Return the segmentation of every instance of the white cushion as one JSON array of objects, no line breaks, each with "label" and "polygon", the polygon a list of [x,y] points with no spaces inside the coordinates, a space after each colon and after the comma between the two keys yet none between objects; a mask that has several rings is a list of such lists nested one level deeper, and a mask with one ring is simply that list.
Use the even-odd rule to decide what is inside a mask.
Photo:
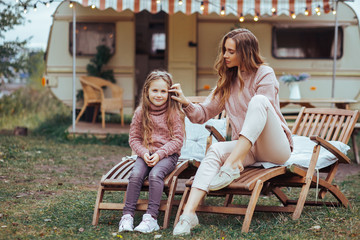
[{"label": "white cushion", "polygon": [[[293,151],[290,157],[283,166],[287,166],[295,164],[308,168],[310,163],[311,158],[314,146],[317,144],[309,139],[311,138],[301,136],[293,135],[294,147]],[[316,169],[324,168],[332,164],[338,160],[332,153],[325,149],[326,148],[321,147],[319,157],[317,162]],[[343,153],[346,154],[350,147],[342,142],[338,141],[330,141],[328,142],[334,146]],[[267,162],[259,162],[254,165],[261,165],[265,168],[275,167],[276,166],[280,166],[275,164]]]},{"label": "white cushion", "polygon": [[[209,131],[205,127],[205,125],[209,125],[214,127],[218,130],[221,135],[225,137],[226,133],[226,119],[209,119],[206,123],[202,124],[193,124],[186,116],[185,120],[185,124],[186,138],[183,146],[181,150],[181,154],[180,159],[193,159],[199,161],[201,161],[205,156],[207,138],[209,135]],[[213,138],[213,142],[217,142],[215,138]]]}]

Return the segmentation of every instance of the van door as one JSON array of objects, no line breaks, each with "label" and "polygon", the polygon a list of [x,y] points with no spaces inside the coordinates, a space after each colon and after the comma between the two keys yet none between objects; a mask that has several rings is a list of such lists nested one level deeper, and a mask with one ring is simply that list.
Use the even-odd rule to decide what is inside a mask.
[{"label": "van door", "polygon": [[152,14],[147,11],[143,11],[135,14],[136,42],[135,70],[136,86],[135,106],[137,106],[141,97],[141,91],[144,83],[149,72],[155,69],[167,70],[167,48],[166,44],[167,34],[166,30],[167,22],[167,14],[164,12],[160,12],[156,14]]}]

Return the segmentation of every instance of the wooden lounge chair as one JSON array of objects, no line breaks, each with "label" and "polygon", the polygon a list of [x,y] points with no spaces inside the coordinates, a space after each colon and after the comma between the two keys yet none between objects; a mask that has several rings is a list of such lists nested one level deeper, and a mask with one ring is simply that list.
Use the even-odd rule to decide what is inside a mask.
[{"label": "wooden lounge chair", "polygon": [[[101,178],[100,184],[98,190],[94,211],[92,224],[97,225],[99,221],[100,210],[123,210],[125,203],[126,197],[124,194],[123,203],[105,202],[103,200],[105,192],[114,191],[121,191],[126,192],[129,177],[135,162],[132,158],[127,160],[122,161],[115,166]],[[160,206],[160,211],[164,211],[164,219],[162,229],[168,228],[172,208],[175,204],[177,207],[181,201],[173,199],[176,194],[183,194],[185,187],[185,181],[195,174],[197,168],[193,166],[192,161],[186,160],[179,160],[175,170],[164,179],[164,191],[167,196],[167,200],[162,200]],[[148,199],[139,199],[135,210],[140,210],[144,211],[147,209]],[[194,103],[204,101],[206,97],[187,97]],[[146,179],[141,190],[144,191],[149,191],[149,183]],[[182,187],[178,185],[178,180],[182,178]],[[210,145],[211,140],[206,140]],[[226,117],[223,113],[220,117]]]},{"label": "wooden lounge chair", "polygon": [[[102,119],[102,128],[105,128],[105,112],[109,110],[120,110],[121,120],[121,126],[124,126],[123,103],[123,89],[109,81],[97,77],[89,76],[81,76],[80,81],[83,89],[84,97],[84,104],[78,116],[77,115],[76,124],[80,118],[83,114],[88,106],[95,106],[95,108],[92,122],[95,123],[99,108],[101,109]],[[103,87],[105,86],[110,88],[112,96],[109,98],[105,98]]]},{"label": "wooden lounge chair", "polygon": [[[347,143],[350,137],[360,113],[357,111],[334,109],[306,108],[302,108],[292,129],[292,133],[301,136],[306,136],[316,143],[311,158],[308,169],[296,165],[275,167],[266,169],[258,167],[246,167],[239,179],[223,189],[209,193],[209,195],[217,195],[224,196],[224,202],[223,206],[219,206],[205,205],[204,202],[197,208],[196,212],[222,213],[226,214],[245,215],[242,227],[242,232],[248,232],[254,211],[275,212],[287,212],[292,213],[292,219],[298,219],[303,209],[304,205],[317,205],[340,206],[349,207],[349,201],[339,189],[337,186],[332,184],[339,163],[350,163],[350,159],[327,141],[333,140]],[[314,175],[316,165],[320,151],[320,147],[324,147],[336,156],[339,160],[325,169],[319,171],[325,173],[326,177],[317,179],[318,174]],[[321,190],[318,195],[320,199],[324,198],[325,192],[330,192],[338,202],[310,201],[306,200],[310,188],[314,188],[318,185]],[[266,193],[273,193],[279,200],[282,206],[257,206],[259,196],[261,192]],[[193,179],[186,182],[186,188],[180,203],[174,225],[177,223],[185,205],[190,191]],[[298,198],[294,200],[289,199],[287,195],[282,191],[281,187],[296,187],[301,188],[300,194]],[[248,205],[237,205],[232,203],[233,195],[250,195],[250,199]],[[215,136],[218,135],[213,127],[208,128]]]}]

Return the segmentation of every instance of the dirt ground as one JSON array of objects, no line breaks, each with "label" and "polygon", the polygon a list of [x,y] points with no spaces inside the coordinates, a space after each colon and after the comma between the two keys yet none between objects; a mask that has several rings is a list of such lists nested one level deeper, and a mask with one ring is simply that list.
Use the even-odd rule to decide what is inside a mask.
[{"label": "dirt ground", "polygon": [[358,164],[341,164],[340,163],[339,168],[335,176],[335,179],[339,181],[340,181],[344,180],[347,176],[354,175],[360,173],[360,165]]}]

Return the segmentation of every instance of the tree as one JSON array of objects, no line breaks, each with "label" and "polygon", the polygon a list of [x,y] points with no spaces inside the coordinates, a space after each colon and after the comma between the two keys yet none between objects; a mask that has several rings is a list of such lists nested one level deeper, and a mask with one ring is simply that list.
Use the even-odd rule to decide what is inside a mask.
[{"label": "tree", "polygon": [[110,48],[104,45],[100,45],[95,49],[97,49],[97,53],[96,54],[90,61],[91,63],[87,65],[87,71],[89,76],[94,76],[102,78],[110,81],[114,83],[115,81],[113,70],[103,70],[102,67],[108,63],[112,55],[111,56]]},{"label": "tree", "polygon": [[6,41],[5,38],[4,33],[12,29],[17,25],[23,24],[24,20],[23,16],[21,15],[23,6],[25,6],[31,1],[28,0],[17,3],[14,1],[6,1],[0,0],[0,77],[3,76],[9,79],[15,75],[15,73],[21,70],[25,70],[25,54],[24,48],[28,40],[22,41],[17,40],[15,41]]}]

